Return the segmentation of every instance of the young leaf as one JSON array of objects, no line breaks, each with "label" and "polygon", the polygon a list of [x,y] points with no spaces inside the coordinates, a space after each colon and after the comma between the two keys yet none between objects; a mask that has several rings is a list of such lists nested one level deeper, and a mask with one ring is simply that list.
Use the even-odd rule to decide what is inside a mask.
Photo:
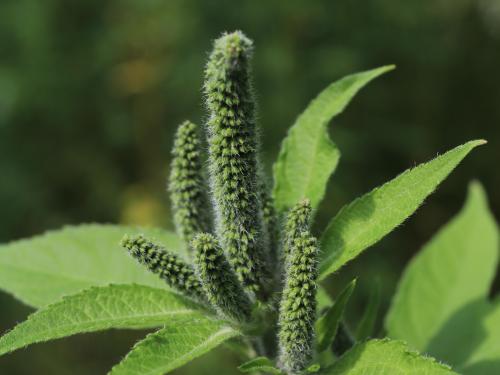
[{"label": "young leaf", "polygon": [[489,375],[498,373],[498,370],[489,372],[485,369],[464,371],[463,368],[479,368],[481,362],[495,361],[496,366],[500,366],[500,307],[490,304],[487,299],[492,281],[498,264],[498,229],[493,216],[489,210],[485,194],[479,183],[472,183],[469,189],[469,196],[461,212],[436,235],[413,260],[404,273],[386,320],[387,331],[391,337],[403,339],[418,350],[425,351],[456,366],[466,375],[473,374]]},{"label": "young leaf", "polygon": [[437,362],[432,358],[421,356],[416,352],[410,351],[403,342],[384,339],[385,340],[371,340],[357,345],[340,358],[335,364],[321,373],[323,375],[413,375],[459,375],[454,372],[449,367]]},{"label": "young leaf", "polygon": [[380,284],[377,279],[373,285],[370,291],[370,295],[368,304],[357,328],[355,336],[358,341],[362,341],[372,336],[374,329],[380,304],[381,295]]},{"label": "young leaf", "polygon": [[143,340],[137,343],[124,359],[110,371],[109,375],[162,375],[171,371],[204,354],[229,339],[241,334],[223,322],[204,318],[187,320],[179,324],[169,326],[149,335]]},{"label": "young leaf", "polygon": [[333,305],[327,311],[316,323],[317,347],[319,352],[326,350],[332,343],[336,335],[340,320],[341,320],[348,301],[356,285],[356,280],[352,280],[340,294]]},{"label": "young leaf", "polygon": [[276,368],[273,361],[266,357],[257,357],[239,366],[238,369],[243,373],[248,373],[259,372],[263,373],[279,375],[284,373],[280,369]]},{"label": "young leaf", "polygon": [[403,173],[396,178],[347,205],[332,219],[322,236],[321,245],[323,252],[323,257],[320,267],[320,280],[337,270],[360,254],[364,250],[378,241],[409,217],[461,161],[476,146],[484,144],[484,140],[476,140],[457,147],[438,157],[429,162],[420,165]]},{"label": "young leaf", "polygon": [[0,338],[0,355],[13,351],[31,344],[64,337],[80,333],[98,331],[113,328],[147,328],[161,326],[165,324],[174,324],[178,318],[186,318],[195,319],[201,315],[202,307],[178,295],[163,289],[137,285],[111,285],[103,287],[93,287],[78,294],[63,298],[63,300],[40,310],[31,315],[28,319]]},{"label": "young leaf", "polygon": [[0,245],[0,288],[16,297],[23,302],[34,307],[42,307],[59,300],[62,296],[72,294],[92,286],[106,285],[112,283],[134,283],[163,288],[167,288],[164,282],[149,272],[128,255],[120,245],[121,238],[126,234],[136,234],[143,233],[149,237],[156,238],[172,251],[183,254],[183,245],[179,238],[172,233],[158,229],[142,229],[120,226],[91,224],[74,227],[67,227],[28,239]]},{"label": "young leaf", "polygon": [[277,209],[282,212],[292,207],[297,202],[306,197],[310,198],[313,207],[317,208],[323,197],[328,179],[335,169],[341,154],[329,137],[327,126],[329,121],[335,116],[341,113],[357,92],[370,81],[382,74],[394,68],[394,66],[386,66],[372,70],[348,76],[330,85],[313,100],[292,126],[282,144],[278,158],[273,168],[275,185],[273,192]]}]

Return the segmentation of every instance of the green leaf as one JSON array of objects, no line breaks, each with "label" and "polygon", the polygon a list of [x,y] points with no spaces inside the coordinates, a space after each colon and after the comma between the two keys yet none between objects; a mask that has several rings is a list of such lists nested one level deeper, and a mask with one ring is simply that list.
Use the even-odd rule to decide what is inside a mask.
[{"label": "green leaf", "polygon": [[347,205],[332,219],[322,236],[321,243],[323,257],[320,267],[320,279],[324,279],[328,275],[336,271],[348,262],[356,257],[364,250],[377,242],[399,225],[412,214],[461,161],[476,146],[484,144],[484,140],[476,140],[457,147],[438,157],[429,162],[420,165],[403,173],[396,178]]},{"label": "green leaf", "polygon": [[335,169],[338,163],[340,153],[329,137],[327,125],[332,118],[341,113],[357,92],[370,81],[382,74],[394,68],[394,66],[386,66],[372,70],[348,76],[330,85],[313,100],[292,126],[282,144],[278,158],[273,168],[275,185],[273,193],[277,209],[282,212],[291,207],[304,198],[309,198],[314,208],[318,206],[324,195],[328,179]]},{"label": "green leaf", "polygon": [[223,322],[204,318],[187,320],[181,324],[169,326],[149,335],[143,340],[137,343],[121,363],[115,366],[111,371],[110,375],[161,375],[181,366],[197,357],[202,355],[229,339],[241,334]]},{"label": "green leaf", "polygon": [[[490,375],[497,374],[500,367],[500,307],[492,304],[488,301],[488,296],[498,263],[498,229],[493,216],[489,210],[486,196],[481,186],[477,182],[470,185],[468,198],[461,212],[438,233],[411,262],[404,273],[386,320],[387,331],[391,337],[405,340],[416,349],[427,352],[456,366],[466,375],[473,374]],[[495,371],[487,369],[493,361],[497,367]]]},{"label": "green leaf", "polygon": [[348,301],[356,285],[356,280],[352,280],[340,294],[334,303],[316,323],[317,344],[317,348],[319,352],[326,350],[332,343],[336,335],[340,320],[341,320]]},{"label": "green leaf", "polygon": [[374,334],[374,329],[377,317],[378,311],[380,306],[381,292],[380,284],[379,280],[375,280],[370,291],[370,295],[368,304],[357,328],[355,336],[358,341],[363,341],[370,337]]},{"label": "green leaf", "polygon": [[456,374],[449,367],[439,363],[431,358],[422,356],[415,352],[409,350],[403,342],[384,339],[385,340],[372,340],[358,344],[340,358],[334,365],[320,374],[327,375],[449,375]]},{"label": "green leaf", "polygon": [[28,319],[0,338],[0,355],[13,351],[31,344],[64,337],[85,332],[91,332],[115,328],[147,328],[161,326],[167,323],[175,324],[177,319],[195,319],[202,315],[201,306],[167,290],[137,285],[112,285],[103,287],[95,287],[65,298],[61,301],[40,310],[31,315]]},{"label": "green leaf", "polygon": [[239,366],[238,369],[243,373],[261,372],[269,374],[276,374],[278,375],[283,374],[280,369],[276,368],[273,361],[266,357],[257,357]]},{"label": "green leaf", "polygon": [[168,288],[165,283],[131,258],[119,244],[124,234],[134,234],[143,233],[149,238],[155,238],[164,244],[170,250],[178,253],[183,251],[183,245],[179,238],[172,233],[158,229],[142,229],[122,226],[89,224],[73,227],[68,227],[29,239],[17,241],[0,246],[0,288],[27,304],[36,307],[42,307],[59,300],[62,296],[72,294],[92,286],[100,286],[112,283],[134,283],[163,288]]}]

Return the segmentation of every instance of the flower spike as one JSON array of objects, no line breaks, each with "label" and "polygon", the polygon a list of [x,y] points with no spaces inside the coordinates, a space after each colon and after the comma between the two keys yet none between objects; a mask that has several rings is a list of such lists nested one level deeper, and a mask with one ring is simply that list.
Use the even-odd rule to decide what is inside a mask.
[{"label": "flower spike", "polygon": [[201,142],[199,138],[197,126],[189,121],[185,121],[179,127],[176,133],[174,147],[172,152],[173,156],[169,181],[169,189],[173,206],[174,218],[178,234],[189,244],[197,233],[210,231],[210,214],[207,197],[206,193],[208,189],[205,183],[202,173],[201,148]]},{"label": "flower spike", "polygon": [[203,233],[196,236],[192,243],[192,246],[196,253],[195,261],[198,274],[209,301],[216,310],[221,314],[237,321],[249,321],[251,313],[251,301],[239,282],[237,278],[226,259],[222,250],[219,246],[216,239],[210,234]]},{"label": "flower spike", "polygon": [[194,271],[193,267],[181,260],[178,256],[167,251],[164,247],[147,240],[143,235],[131,236],[126,235],[121,241],[121,245],[128,250],[131,255],[144,265],[152,272],[159,275],[168,285],[188,296],[203,301],[207,301],[200,282]]},{"label": "flower spike", "polygon": [[252,92],[249,64],[252,48],[252,42],[240,32],[228,33],[216,40],[206,68],[206,77],[204,88],[209,115],[207,126],[209,147],[209,159],[211,182],[217,221],[217,234],[222,246],[228,254],[229,260],[239,279],[246,289],[261,295],[265,277],[264,264],[264,247],[262,215],[258,179],[257,140],[255,114],[255,102]]}]

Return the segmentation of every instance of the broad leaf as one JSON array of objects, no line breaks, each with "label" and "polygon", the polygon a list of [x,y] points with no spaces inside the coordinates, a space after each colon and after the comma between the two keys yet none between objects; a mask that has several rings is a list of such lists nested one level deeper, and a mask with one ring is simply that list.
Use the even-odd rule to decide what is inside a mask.
[{"label": "broad leaf", "polygon": [[142,229],[120,226],[91,224],[74,227],[67,227],[57,231],[52,231],[30,239],[17,241],[0,246],[0,287],[28,305],[39,307],[47,305],[58,300],[63,296],[72,294],[92,286],[106,285],[112,283],[134,283],[166,288],[166,284],[131,258],[119,243],[124,234],[144,233],[147,237],[152,237],[163,243],[171,251],[179,252],[183,250],[183,243],[172,233],[157,229]]},{"label": "broad leaf", "polygon": [[216,347],[226,340],[237,336],[241,334],[223,322],[204,318],[187,320],[181,324],[171,325],[149,335],[143,340],[136,344],[130,353],[125,357],[123,361],[113,368],[109,374],[114,375],[162,375],[200,356]]},{"label": "broad leaf", "polygon": [[381,292],[380,283],[376,279],[370,290],[370,295],[368,303],[358,326],[356,330],[355,336],[358,341],[362,341],[374,335],[374,330],[378,312],[380,306]]},{"label": "broad leaf", "polygon": [[[412,261],[404,273],[386,320],[387,331],[391,337],[403,339],[416,349],[427,352],[456,366],[466,375],[473,374],[490,375],[497,374],[500,367],[500,307],[492,305],[487,299],[498,263],[498,228],[488,206],[484,191],[479,184],[475,183],[470,186],[468,199],[460,213],[437,234]],[[497,366],[495,371],[480,366],[492,366],[492,362]]]},{"label": "broad leaf", "polygon": [[332,343],[336,335],[338,329],[339,323],[342,318],[347,303],[356,285],[356,280],[352,280],[347,286],[339,295],[335,302],[317,322],[316,324],[317,342],[317,348],[319,352],[326,350]]},{"label": "broad leaf", "polygon": [[66,297],[61,301],[40,310],[31,315],[28,319],[0,338],[0,355],[33,344],[85,332],[91,332],[115,328],[147,328],[161,326],[168,324],[176,324],[177,319],[198,319],[202,313],[201,307],[181,296],[167,290],[137,285],[111,285],[103,287],[94,287],[72,296]]},{"label": "broad leaf", "polygon": [[449,174],[471,150],[477,146],[486,143],[482,140],[476,140],[457,147],[438,157],[405,172],[389,182],[365,195],[346,206],[332,219],[322,236],[321,243],[323,257],[320,267],[320,280],[337,270],[360,254],[364,250],[378,241],[408,218]]},{"label": "broad leaf", "polygon": [[328,179],[335,169],[338,163],[340,153],[328,134],[328,122],[335,116],[341,113],[357,92],[370,81],[380,75],[394,68],[393,66],[387,66],[348,76],[330,85],[313,100],[292,126],[282,144],[278,158],[273,168],[275,185],[273,193],[277,209],[282,212],[296,204],[300,200],[306,197],[310,199],[313,207],[317,207],[324,195]]},{"label": "broad leaf", "polygon": [[270,374],[275,374],[279,375],[284,373],[280,369],[276,368],[273,361],[266,357],[258,357],[251,360],[239,366],[238,369],[243,373],[252,373],[256,372]]},{"label": "broad leaf", "polygon": [[457,374],[448,367],[437,362],[432,358],[421,356],[416,352],[410,351],[404,343],[399,341],[386,340],[371,340],[357,345],[345,354],[331,367],[320,373],[326,375],[448,375]]}]

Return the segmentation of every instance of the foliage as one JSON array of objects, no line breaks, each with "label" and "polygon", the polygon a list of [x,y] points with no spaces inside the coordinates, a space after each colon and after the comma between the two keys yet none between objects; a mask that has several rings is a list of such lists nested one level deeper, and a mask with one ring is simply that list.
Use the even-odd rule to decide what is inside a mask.
[{"label": "foliage", "polygon": [[[343,374],[421,373],[430,375],[452,373],[451,369],[406,348],[401,342],[388,339],[352,343],[348,327],[341,317],[354,284],[348,287],[327,310],[325,317],[318,320],[318,276],[323,279],[382,238],[411,215],[472,149],[485,141],[471,141],[407,172],[349,204],[335,217],[324,231],[319,244],[311,230],[311,208],[316,209],[323,195],[328,178],[336,166],[329,157],[338,154],[325,132],[327,122],[342,110],[355,93],[370,80],[391,68],[382,68],[350,76],[330,86],[305,110],[285,139],[275,168],[274,193],[275,203],[268,198],[266,181],[260,163],[254,100],[250,71],[252,42],[239,31],[216,39],[206,70],[205,93],[209,115],[205,130],[208,143],[211,192],[215,215],[215,233],[198,233],[190,244],[183,244],[196,252],[194,266],[176,249],[181,240],[157,230],[140,236],[130,232],[121,242],[144,267],[133,263],[108,242],[124,229],[112,226],[87,226],[9,244],[0,249],[2,270],[0,286],[41,309],[0,339],[0,353],[7,353],[30,344],[79,333],[115,328],[161,327],[137,344],[123,360],[111,370],[111,374],[164,374],[225,342],[243,350],[246,359],[258,358],[241,366],[245,371],[253,369],[290,374],[308,373]],[[203,182],[197,165],[179,162],[172,186],[196,171],[196,191]],[[176,187],[171,192],[175,211],[184,210],[189,205],[190,213],[202,208],[180,194]],[[311,134],[321,146],[308,144],[307,160],[302,163],[297,142],[308,140],[299,134]],[[280,241],[271,234],[281,231],[269,225],[281,223],[281,215],[292,206]],[[178,221],[178,235],[186,239],[192,236],[191,229],[184,232]],[[290,183],[290,170],[297,176],[298,193]],[[270,275],[273,270],[282,270],[284,279]],[[177,150],[185,133],[179,130],[176,144]],[[200,142],[190,142],[196,153],[200,152]],[[31,284],[45,292],[35,297]],[[161,234],[157,240],[149,239],[155,232]],[[199,212],[201,218],[210,217],[208,212]],[[154,278],[152,271],[163,279]],[[178,158],[184,153],[175,151]]]}]

